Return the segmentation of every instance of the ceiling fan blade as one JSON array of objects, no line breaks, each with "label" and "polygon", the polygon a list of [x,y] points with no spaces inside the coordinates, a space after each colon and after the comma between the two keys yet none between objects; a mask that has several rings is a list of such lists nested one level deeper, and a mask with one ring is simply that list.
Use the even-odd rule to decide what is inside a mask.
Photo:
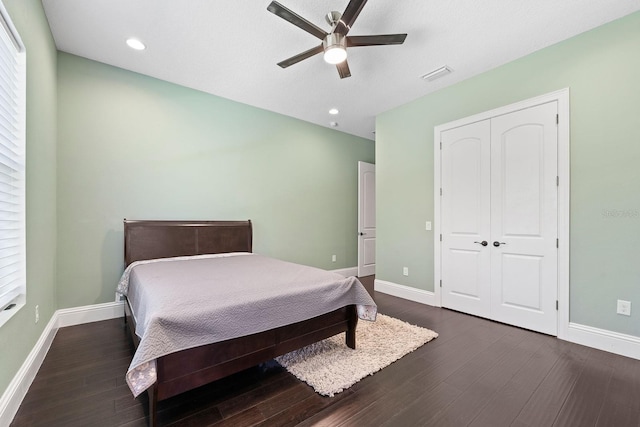
[{"label": "ceiling fan blade", "polygon": [[305,31],[322,40],[329,34],[304,18],[275,1],[272,1],[267,8],[267,10],[302,29]]},{"label": "ceiling fan blade", "polygon": [[347,6],[339,21],[334,30],[336,32],[346,35],[349,31],[353,25],[353,24],[363,8],[367,1],[368,0],[351,0]]},{"label": "ceiling fan blade", "polygon": [[343,62],[336,64],[337,69],[341,79],[343,79],[351,76],[351,75],[347,60],[344,60]]},{"label": "ceiling fan blade", "polygon": [[383,45],[393,45],[402,44],[405,40],[408,34],[390,34],[388,35],[380,35],[358,36],[351,36],[347,37],[347,46],[350,47],[364,46]]},{"label": "ceiling fan blade", "polygon": [[324,46],[320,45],[315,47],[294,56],[282,61],[276,64],[283,68],[286,68],[299,62],[310,57],[319,53],[323,52],[323,47]]}]

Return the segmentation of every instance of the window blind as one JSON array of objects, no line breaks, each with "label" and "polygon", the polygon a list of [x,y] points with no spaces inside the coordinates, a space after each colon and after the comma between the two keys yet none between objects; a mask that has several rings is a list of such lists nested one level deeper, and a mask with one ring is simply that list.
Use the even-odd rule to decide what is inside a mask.
[{"label": "window blind", "polygon": [[26,55],[19,37],[1,2],[0,5],[0,309],[0,313],[11,311],[4,309],[13,304],[24,304],[26,293],[25,192],[25,117]]}]

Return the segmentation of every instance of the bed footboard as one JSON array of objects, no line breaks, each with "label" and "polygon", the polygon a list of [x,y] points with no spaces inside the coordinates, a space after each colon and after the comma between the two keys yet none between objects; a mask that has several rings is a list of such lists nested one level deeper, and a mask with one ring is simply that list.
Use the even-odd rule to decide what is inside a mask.
[{"label": "bed footboard", "polygon": [[[344,332],[346,336],[345,342],[348,347],[355,349],[356,345],[357,310],[354,304],[314,318],[260,333],[172,353],[156,360],[157,383],[147,391],[149,399],[149,416],[150,426],[157,426],[157,402],[212,382],[305,346]],[[127,300],[125,306],[125,320],[136,348],[139,340],[135,333],[135,320],[131,314],[131,310]]]}]

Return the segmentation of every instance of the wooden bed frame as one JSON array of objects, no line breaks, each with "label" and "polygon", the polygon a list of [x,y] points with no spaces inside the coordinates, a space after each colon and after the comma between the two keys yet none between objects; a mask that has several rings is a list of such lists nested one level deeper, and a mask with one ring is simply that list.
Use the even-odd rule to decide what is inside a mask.
[{"label": "wooden bed frame", "polygon": [[[286,353],[346,331],[346,344],[355,350],[355,333],[358,319],[355,306],[351,305],[318,317],[252,335],[215,343],[173,353],[157,359],[157,382],[148,390],[149,400],[149,420],[151,426],[157,426],[157,402],[198,387],[267,361]],[[252,225],[250,221],[134,221],[124,219],[125,262],[127,266],[135,261],[166,257],[235,252],[252,252]],[[135,346],[139,345],[139,339],[135,333],[136,325],[127,299],[125,306],[125,319]]]}]

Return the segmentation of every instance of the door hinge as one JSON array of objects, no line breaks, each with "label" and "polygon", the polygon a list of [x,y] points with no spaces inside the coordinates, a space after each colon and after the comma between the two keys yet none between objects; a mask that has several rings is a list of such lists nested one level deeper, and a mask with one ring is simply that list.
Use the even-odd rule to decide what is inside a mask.
[{"label": "door hinge", "polygon": [[440,240],[442,243],[442,234],[440,234]]},{"label": "door hinge", "polygon": [[555,177],[557,178],[556,181],[556,185],[559,186],[559,176]]},{"label": "door hinge", "polygon": [[442,282],[441,278],[439,282],[440,286],[441,288],[442,286]]},{"label": "door hinge", "polygon": [[556,124],[559,124],[559,114],[556,114]]},{"label": "door hinge", "polygon": [[440,150],[442,150],[442,141],[440,141]]},{"label": "door hinge", "polygon": [[559,303],[557,299],[556,301],[556,309],[558,312],[559,308]]},{"label": "door hinge", "polygon": [[440,196],[444,195],[443,194],[442,188],[440,188]]},{"label": "door hinge", "polygon": [[557,237],[556,242],[556,248],[559,248],[559,240]]}]

